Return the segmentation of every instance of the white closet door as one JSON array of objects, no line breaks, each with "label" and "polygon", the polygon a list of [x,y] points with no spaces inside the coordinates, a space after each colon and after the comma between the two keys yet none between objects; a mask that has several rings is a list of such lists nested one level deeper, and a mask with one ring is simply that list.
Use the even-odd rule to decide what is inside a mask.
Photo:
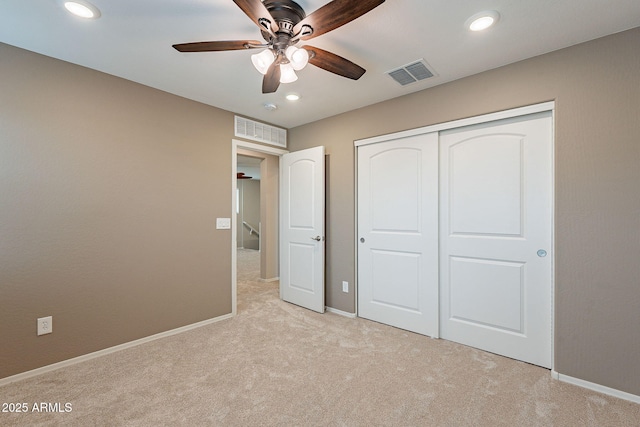
[{"label": "white closet door", "polygon": [[441,337],[446,339],[545,367],[551,367],[552,247],[552,121],[550,111],[442,132],[440,138],[440,223]]},{"label": "white closet door", "polygon": [[358,147],[358,315],[362,317],[408,330],[432,336],[438,335],[438,140],[437,133],[432,133]]}]

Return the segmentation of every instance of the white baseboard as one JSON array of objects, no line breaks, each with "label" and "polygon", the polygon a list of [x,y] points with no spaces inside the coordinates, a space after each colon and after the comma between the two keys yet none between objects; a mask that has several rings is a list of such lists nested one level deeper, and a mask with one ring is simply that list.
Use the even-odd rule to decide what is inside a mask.
[{"label": "white baseboard", "polygon": [[346,317],[351,318],[355,318],[357,317],[355,313],[351,313],[340,310],[330,307],[326,306],[325,309],[326,311]]},{"label": "white baseboard", "polygon": [[275,277],[273,278],[265,279],[259,278],[258,281],[261,282],[268,283],[272,282],[279,281],[279,277]]},{"label": "white baseboard", "polygon": [[585,388],[594,391],[636,403],[640,403],[640,396],[629,393],[584,380],[561,374],[556,371],[551,371],[552,378],[567,383]]},{"label": "white baseboard", "polygon": [[139,339],[101,350],[76,357],[21,373],[8,377],[0,379],[0,386],[19,381],[36,376],[65,367],[80,363],[89,360],[130,348],[159,339],[171,336],[231,318],[234,314],[230,314],[225,315],[181,327]]}]

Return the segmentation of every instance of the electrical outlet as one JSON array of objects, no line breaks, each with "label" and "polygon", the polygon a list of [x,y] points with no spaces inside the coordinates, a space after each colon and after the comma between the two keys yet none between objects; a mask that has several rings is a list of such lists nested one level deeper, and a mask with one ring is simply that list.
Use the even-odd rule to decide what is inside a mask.
[{"label": "electrical outlet", "polygon": [[38,336],[52,333],[52,316],[47,316],[49,317],[38,318],[37,321],[37,334]]},{"label": "electrical outlet", "polygon": [[343,281],[342,284],[342,290],[344,293],[348,293],[349,291],[349,285],[347,281]]}]

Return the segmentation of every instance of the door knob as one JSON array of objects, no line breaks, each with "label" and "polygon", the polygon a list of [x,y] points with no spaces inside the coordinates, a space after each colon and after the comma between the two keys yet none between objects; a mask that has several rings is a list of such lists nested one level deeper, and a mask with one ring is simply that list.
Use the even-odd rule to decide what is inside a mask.
[{"label": "door knob", "polygon": [[363,243],[365,242],[365,239],[364,238],[360,238],[360,242]]},{"label": "door knob", "polygon": [[537,255],[540,257],[545,257],[547,255],[547,251],[542,249],[541,249],[537,251]]},{"label": "door knob", "polygon": [[319,241],[318,242],[322,240],[323,239],[319,236],[315,236],[317,237],[311,237],[311,240]]}]

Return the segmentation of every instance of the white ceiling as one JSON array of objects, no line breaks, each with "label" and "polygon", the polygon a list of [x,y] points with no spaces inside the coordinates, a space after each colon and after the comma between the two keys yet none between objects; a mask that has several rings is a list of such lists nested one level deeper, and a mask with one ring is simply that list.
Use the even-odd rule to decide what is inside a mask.
[{"label": "white ceiling", "polygon": [[[1,0],[0,5],[0,41],[12,45],[94,69],[240,114],[288,128],[441,84],[490,69],[617,32],[640,26],[640,0],[389,0],[369,13],[346,25],[309,41],[313,45],[349,59],[368,70],[360,80],[354,81],[332,74],[311,65],[299,72],[298,82],[281,85],[275,94],[261,94],[262,76],[251,66],[250,57],[257,50],[198,53],[178,53],[171,44],[197,41],[261,39],[258,27],[230,0],[91,0],[102,11],[102,18],[95,20],[85,20],[67,14],[59,0]],[[384,73],[422,58],[438,73],[435,78],[402,87]],[[483,10],[497,10],[502,15],[498,25],[484,33],[470,33],[463,25],[471,15]],[[308,14],[325,4],[330,0],[298,0]],[[286,100],[285,95],[291,92],[300,93],[301,99],[295,103]],[[270,112],[262,106],[266,103],[275,103],[279,109]]]}]

